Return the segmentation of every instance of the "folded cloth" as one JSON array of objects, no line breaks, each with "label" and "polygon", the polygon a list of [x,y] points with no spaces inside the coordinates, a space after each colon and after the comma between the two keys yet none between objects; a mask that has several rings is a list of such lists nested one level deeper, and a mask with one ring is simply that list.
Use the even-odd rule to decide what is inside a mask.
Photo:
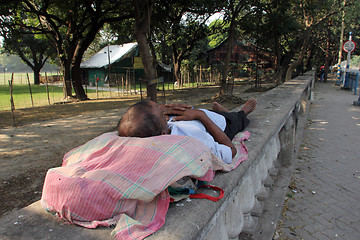
[{"label": "folded cloth", "polygon": [[[50,169],[47,173],[44,184],[41,202],[47,211],[69,222],[88,228],[116,225],[112,233],[117,239],[143,239],[157,230],[164,224],[166,213],[168,209],[170,198],[166,187],[186,176],[207,181],[211,181],[216,170],[230,171],[239,164],[235,162],[227,166],[219,159],[204,145],[196,139],[184,136],[164,135],[148,138],[135,138],[119,137],[116,132],[104,134],[69,152],[64,156],[62,167]],[[239,156],[237,161],[243,161],[246,154],[240,152]]]}]

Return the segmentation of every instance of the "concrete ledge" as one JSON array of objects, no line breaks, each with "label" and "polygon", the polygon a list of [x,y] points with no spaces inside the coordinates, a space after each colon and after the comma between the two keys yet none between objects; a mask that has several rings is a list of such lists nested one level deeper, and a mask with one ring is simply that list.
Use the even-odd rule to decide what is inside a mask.
[{"label": "concrete ledge", "polygon": [[[215,203],[204,199],[193,199],[189,201],[183,201],[178,204],[172,203],[167,214],[165,225],[147,239],[237,239],[241,233],[254,236],[259,228],[259,217],[263,214],[264,202],[268,197],[270,189],[281,170],[291,165],[296,147],[296,141],[298,133],[306,116],[308,102],[312,97],[312,92],[314,81],[314,72],[309,72],[304,75],[290,81],[275,88],[259,97],[257,109],[250,116],[251,122],[247,130],[251,133],[250,139],[246,144],[249,151],[249,158],[236,169],[229,173],[218,173],[212,184],[222,188],[225,194],[224,198]],[[0,220],[0,239],[110,239],[110,228],[89,229],[65,224],[49,214],[41,207],[39,201],[25,208],[3,216]]]}]

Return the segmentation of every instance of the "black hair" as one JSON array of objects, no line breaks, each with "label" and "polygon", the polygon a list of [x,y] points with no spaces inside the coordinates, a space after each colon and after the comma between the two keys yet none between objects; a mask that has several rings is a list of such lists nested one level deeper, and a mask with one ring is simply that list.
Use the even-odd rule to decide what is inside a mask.
[{"label": "black hair", "polygon": [[120,120],[117,127],[119,136],[136,137],[140,137],[141,138],[146,137],[157,136],[162,134],[164,126],[162,126],[161,121],[158,116],[155,116],[152,112],[151,106],[148,101],[142,101],[135,104],[131,107],[129,109]]}]

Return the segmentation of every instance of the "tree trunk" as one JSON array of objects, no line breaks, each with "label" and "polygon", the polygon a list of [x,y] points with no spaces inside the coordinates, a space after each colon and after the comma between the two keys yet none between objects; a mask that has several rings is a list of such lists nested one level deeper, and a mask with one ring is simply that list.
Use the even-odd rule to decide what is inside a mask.
[{"label": "tree trunk", "polygon": [[330,40],[331,42],[330,37],[331,36],[330,27],[331,27],[330,22],[327,30],[326,43],[326,48],[324,64],[325,69],[324,70],[324,74],[323,81],[326,82],[327,82],[328,71],[329,67],[330,55],[330,44],[331,46]]},{"label": "tree trunk", "polygon": [[147,0],[143,1],[139,0],[133,0],[135,8],[135,36],[137,40],[139,49],[140,56],[141,56],[144,68],[145,76],[145,80],[147,83],[147,99],[157,102],[157,93],[156,84],[152,83],[151,81],[156,79],[156,70],[154,64],[154,60],[152,55],[150,49],[147,39],[147,34],[149,30],[150,26],[152,7],[153,4],[151,0]]},{"label": "tree trunk", "polygon": [[[345,18],[346,14],[345,12],[345,8],[343,8],[342,13],[341,24],[340,41],[339,45],[338,60],[338,68],[337,75],[338,73],[338,78],[340,78],[340,74],[341,70],[340,69],[342,57],[342,50],[344,38],[345,22]],[[343,6],[347,5],[346,4],[346,0],[343,0]]]},{"label": "tree trunk", "polygon": [[139,48],[139,51],[142,58],[142,60],[144,67],[145,76],[147,84],[147,97],[148,99],[156,102],[157,100],[156,84],[150,82],[156,78],[156,71],[154,66],[153,65],[153,60],[152,55],[151,55],[149,46],[147,43],[146,36],[142,31],[138,32],[136,29],[135,33],[137,40]]},{"label": "tree trunk", "polygon": [[282,65],[283,61],[283,58],[281,54],[281,44],[279,43],[279,39],[277,35],[275,35],[275,44],[274,48],[275,58],[275,75],[277,76],[276,81],[278,84],[282,83],[285,78],[284,76],[283,78],[284,70]]},{"label": "tree trunk", "polygon": [[79,43],[76,49],[78,50],[74,53],[74,60],[72,65],[71,66],[71,75],[73,87],[76,95],[76,98],[80,100],[87,100],[89,99],[86,94],[83,87],[82,82],[81,74],[81,70],[80,66],[81,64],[83,53],[85,52],[86,46],[89,46],[92,40],[92,37],[88,35],[88,37],[84,39],[81,43]]},{"label": "tree trunk", "polygon": [[64,94],[64,98],[71,97],[72,97],[72,93],[71,78],[71,69],[68,59],[66,59],[63,63],[62,61],[63,68],[63,72],[64,80],[63,78],[64,83],[63,84]]},{"label": "tree trunk", "polygon": [[34,77],[34,83],[35,85],[39,85],[40,83],[40,74],[41,68],[34,67],[33,69]]},{"label": "tree trunk", "polygon": [[243,6],[241,1],[238,2],[237,5],[234,5],[236,1],[230,1],[230,3],[229,10],[230,8],[232,13],[231,16],[231,20],[228,35],[226,55],[224,62],[223,74],[221,78],[220,85],[219,95],[222,95],[226,93],[228,94],[232,94],[233,87],[228,88],[228,84],[227,81],[229,70],[230,61],[232,50],[232,44],[233,44],[236,32],[236,20]]},{"label": "tree trunk", "polygon": [[300,53],[298,57],[295,62],[290,63],[286,73],[285,81],[289,81],[291,79],[293,71],[294,71],[297,66],[301,63],[304,56],[307,50],[307,43],[310,36],[310,30],[307,30],[304,35],[305,35],[303,41],[303,45],[302,45]]},{"label": "tree trunk", "polygon": [[310,61],[313,56],[312,57],[314,50],[314,44],[312,44],[307,53],[307,54],[304,64],[304,72],[310,71],[311,70],[313,66],[310,64],[312,64],[311,61]]},{"label": "tree trunk", "polygon": [[[232,49],[233,34],[234,30],[231,23],[228,40],[227,44],[226,55],[224,62],[223,73],[221,78],[220,85],[219,95],[223,95],[227,93],[227,79],[229,71],[230,60]],[[232,92],[228,93],[231,94],[232,94]]]},{"label": "tree trunk", "polygon": [[73,87],[76,95],[76,98],[80,100],[88,100],[88,98],[86,94],[82,85],[81,73],[80,66],[72,66],[72,70],[71,73]]},{"label": "tree trunk", "polygon": [[43,52],[39,52],[33,51],[30,47],[30,49],[32,53],[32,62],[28,60],[19,48],[18,51],[17,50],[19,56],[26,65],[30,67],[33,71],[34,75],[34,83],[35,85],[39,85],[40,83],[40,72],[46,61],[48,57],[46,57],[43,61],[43,57],[44,53]]},{"label": "tree trunk", "polygon": [[287,70],[289,65],[290,65],[291,58],[292,54],[288,54],[286,55],[281,57],[280,62],[280,63],[278,71],[278,75],[279,83],[281,83],[285,82]]},{"label": "tree trunk", "polygon": [[174,67],[174,73],[175,79],[178,84],[180,84],[181,80],[181,61],[178,57],[177,59],[174,55],[173,59]]}]

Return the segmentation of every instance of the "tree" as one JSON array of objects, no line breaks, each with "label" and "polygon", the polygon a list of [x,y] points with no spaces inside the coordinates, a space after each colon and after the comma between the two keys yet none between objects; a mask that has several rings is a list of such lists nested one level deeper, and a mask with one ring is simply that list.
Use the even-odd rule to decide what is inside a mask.
[{"label": "tree", "polygon": [[2,34],[5,36],[4,43],[4,49],[7,54],[12,54],[17,55],[21,58],[23,62],[33,70],[34,74],[34,84],[40,84],[40,72],[46,62],[50,58],[57,54],[54,48],[44,36],[39,35],[35,35],[32,33],[22,33],[24,34],[17,33],[9,34]]},{"label": "tree", "polygon": [[83,100],[88,99],[82,86],[80,70],[80,63],[85,52],[105,23],[116,21],[121,21],[132,17],[131,13],[132,7],[129,1],[108,1],[100,0],[96,1],[78,0],[21,0],[15,5],[9,5],[9,10],[3,19],[1,27],[13,28],[28,29],[40,34],[45,34],[50,41],[55,47],[64,72],[65,97],[72,96],[71,83],[73,86],[76,94],[76,98]]},{"label": "tree", "polygon": [[223,6],[223,1],[209,0],[183,1],[179,0],[175,0],[173,1],[163,1],[154,7],[154,26],[153,42],[160,42],[167,45],[166,46],[162,45],[162,49],[170,49],[171,60],[173,64],[175,78],[180,84],[181,78],[181,71],[182,61],[189,58],[192,53],[192,51],[197,44],[211,34],[209,27],[207,25],[207,21],[210,15],[221,10]]},{"label": "tree", "polygon": [[239,22],[239,17],[242,10],[247,6],[247,2],[245,1],[232,0],[228,1],[228,5],[225,10],[227,18],[225,18],[225,22],[228,22],[228,27],[226,30],[228,37],[227,41],[226,42],[226,48],[227,48],[224,62],[223,71],[221,78],[220,85],[219,95],[223,95],[226,93],[231,95],[233,93],[227,91],[227,81],[228,77],[230,60],[233,44],[236,39],[237,35],[238,37],[237,30],[237,26]]},{"label": "tree", "polygon": [[[291,79],[295,69],[300,66],[306,57],[313,57],[307,53],[315,46],[311,44],[317,35],[315,31],[319,31],[323,27],[327,28],[329,19],[339,13],[342,8],[337,5],[338,1],[331,0],[317,1],[303,1],[293,0],[289,1],[280,0],[255,1],[254,5],[262,10],[262,17],[258,32],[258,44],[263,48],[267,48],[271,49],[276,60],[276,72],[278,76],[279,82]],[[255,22],[251,20],[249,16],[244,18],[243,24],[241,26],[247,35],[256,40],[254,30],[250,26],[255,26]],[[312,55],[316,52],[312,50]]]},{"label": "tree", "polygon": [[210,30],[211,29],[212,34],[207,37],[208,41],[208,45],[209,49],[212,49],[218,46],[228,38],[228,36],[226,30],[226,24],[223,20],[219,19],[212,21],[209,26]]},{"label": "tree", "polygon": [[155,69],[156,60],[151,52],[149,42],[150,38],[149,37],[149,33],[151,21],[151,17],[153,5],[153,0],[132,0],[135,7],[135,35],[138,43],[140,55],[144,66],[144,70],[146,78],[145,80],[147,83],[147,98],[156,102],[157,101],[156,88],[156,84],[151,83],[156,77],[156,67]]}]

